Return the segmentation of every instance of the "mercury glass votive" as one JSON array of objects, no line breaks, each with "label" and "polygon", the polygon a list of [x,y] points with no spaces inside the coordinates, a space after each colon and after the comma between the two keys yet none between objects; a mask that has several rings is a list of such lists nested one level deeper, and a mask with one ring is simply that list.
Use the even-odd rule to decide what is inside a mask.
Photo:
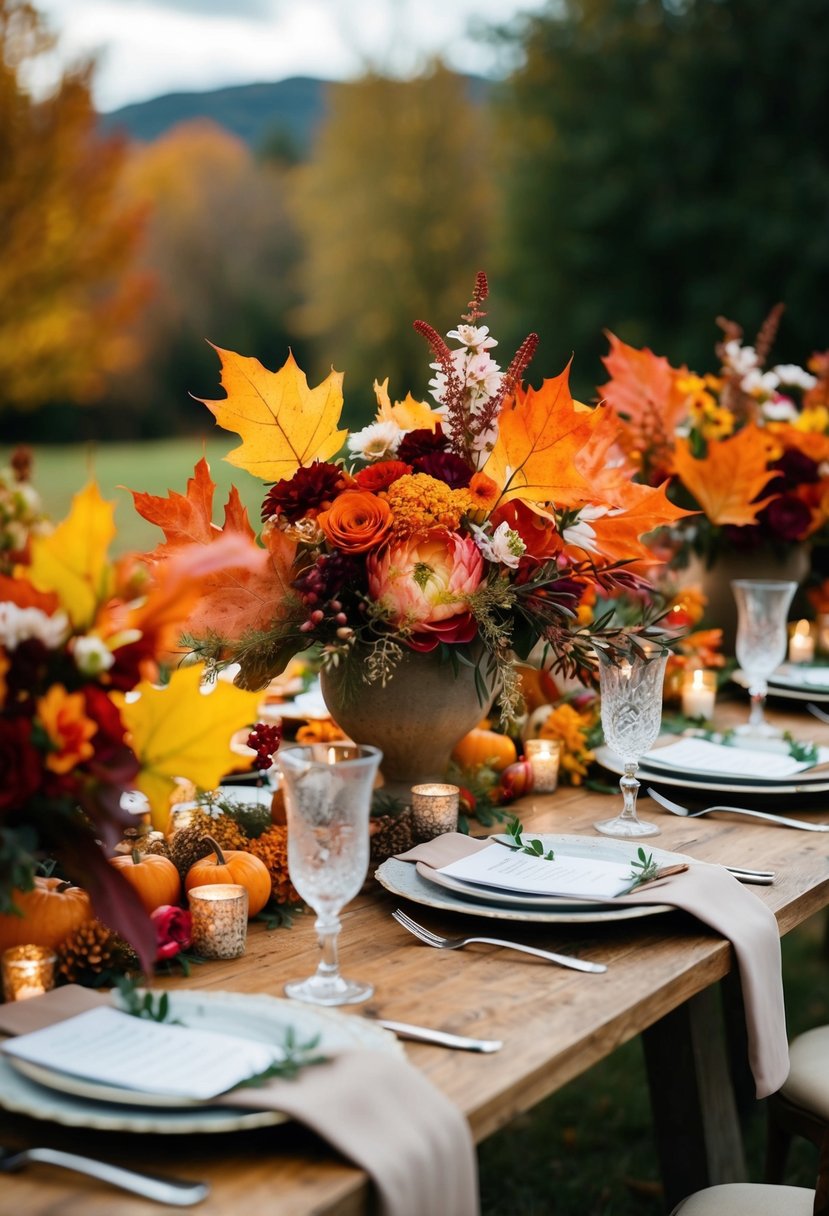
[{"label": "mercury glass votive", "polygon": [[525,756],[531,767],[533,779],[533,792],[540,793],[552,793],[557,789],[560,755],[560,745],[557,740],[538,738],[526,740],[524,747]]},{"label": "mercury glass votive", "polygon": [[436,783],[426,783],[412,787],[412,822],[415,835],[422,840],[427,840],[443,834],[457,830],[460,788],[452,784]]},{"label": "mercury glass votive", "polygon": [[35,945],[21,945],[7,948],[2,955],[2,981],[4,998],[6,1002],[18,1001],[41,995],[53,988],[55,983],[56,954],[51,948]]},{"label": "mercury glass votive", "polygon": [[246,889],[238,884],[215,884],[195,887],[187,893],[192,920],[192,950],[199,956],[209,959],[231,959],[240,957],[245,953],[248,918],[248,895]]}]

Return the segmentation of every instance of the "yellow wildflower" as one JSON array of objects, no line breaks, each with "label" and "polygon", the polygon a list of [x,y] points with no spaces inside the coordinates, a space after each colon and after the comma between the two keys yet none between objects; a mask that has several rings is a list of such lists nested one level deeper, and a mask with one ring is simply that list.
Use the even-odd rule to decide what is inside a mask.
[{"label": "yellow wildflower", "polygon": [[822,406],[804,408],[793,424],[797,430],[808,433],[825,433],[829,428],[829,408]]},{"label": "yellow wildflower", "polygon": [[720,439],[728,437],[735,431],[735,417],[726,407],[715,406],[706,413],[701,428],[705,439]]},{"label": "yellow wildflower", "polygon": [[560,764],[563,778],[567,779],[573,785],[580,785],[588,773],[589,765],[594,761],[594,755],[587,745],[587,733],[593,721],[593,712],[581,713],[572,706],[565,703],[553,709],[540,731],[540,737],[558,740],[560,747]]}]

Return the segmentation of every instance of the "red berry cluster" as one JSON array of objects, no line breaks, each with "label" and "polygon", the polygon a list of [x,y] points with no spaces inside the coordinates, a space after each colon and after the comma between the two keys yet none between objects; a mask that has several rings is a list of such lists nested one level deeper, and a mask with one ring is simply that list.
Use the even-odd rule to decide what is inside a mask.
[{"label": "red berry cluster", "polygon": [[308,617],[299,626],[300,632],[309,633],[317,629],[326,621],[333,626],[337,636],[345,641],[354,632],[348,625],[348,617],[344,609],[343,592],[346,587],[356,581],[357,571],[352,560],[336,554],[321,558],[292,584],[300,593],[303,605],[309,609]]},{"label": "red berry cluster", "polygon": [[280,745],[282,734],[281,725],[270,725],[258,721],[249,734],[247,742],[249,747],[256,751],[256,757],[253,762],[253,767],[260,771],[264,771],[272,767],[274,754]]}]

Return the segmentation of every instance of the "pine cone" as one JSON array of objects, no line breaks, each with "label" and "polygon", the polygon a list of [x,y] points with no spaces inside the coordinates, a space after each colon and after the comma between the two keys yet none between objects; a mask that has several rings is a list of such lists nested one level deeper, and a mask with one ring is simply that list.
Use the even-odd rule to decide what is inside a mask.
[{"label": "pine cone", "polygon": [[126,829],[122,840],[116,845],[114,850],[115,854],[131,854],[134,850],[142,854],[162,855],[170,858],[170,852],[168,844],[162,832],[156,831],[150,831],[143,829]]},{"label": "pine cone", "polygon": [[412,847],[416,842],[410,809],[406,808],[397,815],[384,815],[372,818],[370,825],[371,832],[370,847],[370,860],[372,865],[378,865],[389,858]]},{"label": "pine cone", "polygon": [[214,817],[202,810],[197,809],[192,812],[191,820],[187,827],[176,832],[168,843],[170,857],[176,866],[183,881],[194,863],[212,852],[212,847],[207,838],[212,837],[222,848],[249,850],[249,841],[236,823],[226,815]]},{"label": "pine cone", "polygon": [[274,825],[255,839],[246,844],[245,849],[264,862],[271,876],[272,890],[272,899],[278,904],[301,902],[301,898],[292,885],[288,874],[287,855],[287,827],[279,825]]},{"label": "pine cone", "polygon": [[76,983],[104,972],[124,968],[121,963],[117,936],[99,921],[92,919],[83,923],[58,946],[58,972],[67,982]]}]

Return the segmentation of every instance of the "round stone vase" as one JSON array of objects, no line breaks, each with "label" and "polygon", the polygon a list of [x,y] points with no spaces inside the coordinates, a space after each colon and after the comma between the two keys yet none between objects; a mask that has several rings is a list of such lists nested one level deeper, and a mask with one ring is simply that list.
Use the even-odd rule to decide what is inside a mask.
[{"label": "round stone vase", "polygon": [[810,548],[806,543],[793,545],[782,555],[767,551],[749,553],[733,551],[722,552],[710,566],[693,554],[688,566],[681,574],[681,585],[699,587],[707,599],[704,621],[707,626],[723,629],[723,654],[733,655],[735,651],[737,624],[737,608],[731,585],[732,580],[745,579],[794,581],[800,585],[807,577],[810,567]]},{"label": "round stone vase", "polygon": [[439,652],[407,652],[394,669],[384,688],[379,681],[364,684],[359,671],[350,668],[361,661],[356,654],[347,670],[342,667],[321,673],[322,696],[333,718],[353,741],[379,747],[384,755],[380,765],[386,793],[407,803],[412,785],[444,780],[453,747],[488,713],[496,692],[488,679],[485,654],[467,649],[464,656],[479,664],[480,676],[487,691],[483,701],[479,697],[474,668],[458,663],[456,672],[451,662],[440,661]]}]

